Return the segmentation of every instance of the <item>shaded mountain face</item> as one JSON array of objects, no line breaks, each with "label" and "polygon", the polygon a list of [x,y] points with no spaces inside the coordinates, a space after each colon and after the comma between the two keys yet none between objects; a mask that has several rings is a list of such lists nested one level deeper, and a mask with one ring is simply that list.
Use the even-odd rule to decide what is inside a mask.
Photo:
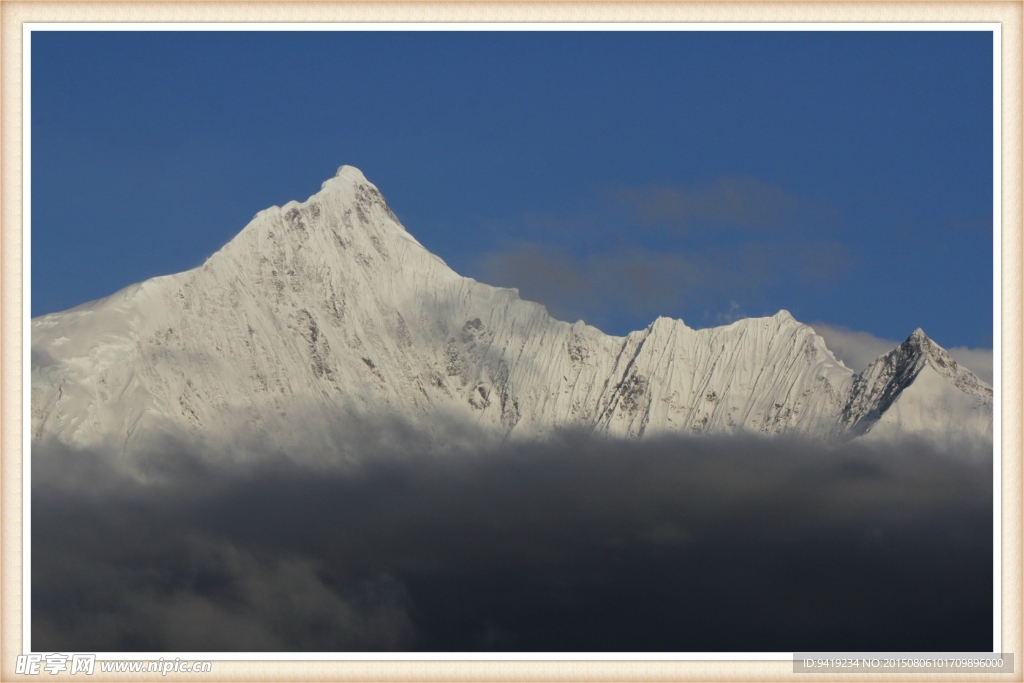
[{"label": "shaded mountain face", "polygon": [[356,169],[345,165],[312,198],[261,211],[235,238],[197,269],[136,284],[101,300],[32,320],[32,436],[35,441],[136,452],[154,437],[181,434],[229,442],[240,435],[283,449],[298,435],[322,434],[325,445],[337,446],[323,425],[355,420],[397,418],[431,438],[450,438],[452,425],[465,425],[493,439],[539,439],[565,428],[627,438],[666,433],[795,433],[828,440],[864,435],[918,434],[992,439],[992,390],[919,331],[857,375],[836,360],[819,335],[787,313],[694,331],[681,321],[661,317],[645,329],[616,338],[580,321],[572,324],[552,319],[541,305],[521,300],[516,290],[491,287],[455,273],[404,230],[376,187]]}]

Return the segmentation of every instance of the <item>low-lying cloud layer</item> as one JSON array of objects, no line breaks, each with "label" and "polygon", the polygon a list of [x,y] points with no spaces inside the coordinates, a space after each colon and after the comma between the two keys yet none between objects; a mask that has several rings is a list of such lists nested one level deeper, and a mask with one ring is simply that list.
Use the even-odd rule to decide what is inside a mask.
[{"label": "low-lying cloud layer", "polygon": [[582,651],[986,650],[992,646],[992,454],[907,443],[891,447],[853,443],[830,447],[789,439],[713,438],[619,442],[566,433],[549,442],[442,453],[371,449],[379,435],[350,433],[358,458],[327,465],[322,453],[254,454],[248,464],[222,462],[196,444],[167,445],[132,472],[107,454],[38,446],[33,450],[32,647],[38,650],[87,651],[319,650]]}]

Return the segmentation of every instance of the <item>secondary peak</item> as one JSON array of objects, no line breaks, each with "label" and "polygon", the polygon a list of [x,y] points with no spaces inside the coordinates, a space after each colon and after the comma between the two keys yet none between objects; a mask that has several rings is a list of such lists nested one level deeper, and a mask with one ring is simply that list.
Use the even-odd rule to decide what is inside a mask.
[{"label": "secondary peak", "polygon": [[795,319],[787,309],[781,309],[772,317],[784,322],[795,321]]}]

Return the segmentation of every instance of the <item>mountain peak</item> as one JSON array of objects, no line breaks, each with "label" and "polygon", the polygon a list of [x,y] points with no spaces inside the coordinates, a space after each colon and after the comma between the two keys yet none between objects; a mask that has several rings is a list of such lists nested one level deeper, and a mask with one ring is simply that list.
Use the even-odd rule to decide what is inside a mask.
[{"label": "mountain peak", "polygon": [[902,393],[916,381],[921,373],[927,368],[964,394],[990,407],[993,397],[992,389],[967,369],[958,365],[944,349],[928,337],[921,328],[917,328],[903,343],[874,361],[855,378],[848,403],[844,411],[844,420],[850,425],[853,433],[862,433],[870,429],[899,398]]},{"label": "mountain peak", "polygon": [[791,321],[796,322],[795,319],[788,310],[784,309],[780,309],[776,314],[771,317],[777,319],[782,322],[789,322]]},{"label": "mountain peak", "polygon": [[927,362],[939,368],[957,368],[956,364],[945,349],[932,340],[921,328],[917,328],[898,348],[903,349],[905,354],[912,356],[925,358]]},{"label": "mountain peak", "polygon": [[353,187],[366,186],[375,187],[365,176],[359,168],[349,165],[342,165],[337,170],[335,175],[322,183],[321,188],[323,191],[333,184],[339,187]]},{"label": "mountain peak", "polygon": [[317,426],[320,414],[330,421],[347,414],[396,416],[427,428],[461,419],[499,435],[535,438],[562,428],[579,428],[615,436],[667,433],[805,433],[825,438],[868,431],[927,366],[923,383],[937,384],[940,408],[948,382],[969,398],[966,410],[981,414],[980,433],[991,428],[991,390],[958,366],[919,329],[859,377],[835,363],[820,339],[787,312],[702,330],[689,329],[683,321],[660,316],[645,329],[615,338],[581,322],[571,325],[547,317],[542,306],[519,300],[513,291],[494,288],[457,275],[407,233],[378,190],[357,167],[343,165],[315,196],[263,211],[200,268],[137,285],[131,293],[93,307],[96,316],[73,311],[33,321],[33,357],[51,359],[33,366],[33,437],[89,446],[115,439],[122,449],[144,451],[149,434],[182,433],[234,440],[236,429],[284,447]]},{"label": "mountain peak", "polygon": [[906,341],[920,344],[925,341],[931,341],[923,329],[919,327],[912,332],[909,336]]},{"label": "mountain peak", "polygon": [[990,386],[979,379],[969,370],[956,362],[945,349],[929,338],[919,327],[904,343],[918,352],[932,368],[963,391],[975,395],[990,399],[993,394]]},{"label": "mountain peak", "polygon": [[922,356],[928,359],[933,359],[938,358],[944,360],[948,354],[932,340],[927,335],[922,328],[916,328],[896,350],[902,350],[903,354],[917,357]]},{"label": "mountain peak", "polygon": [[362,182],[367,182],[364,174],[356,167],[348,165],[343,165],[338,168],[335,177],[347,179],[355,183]]}]

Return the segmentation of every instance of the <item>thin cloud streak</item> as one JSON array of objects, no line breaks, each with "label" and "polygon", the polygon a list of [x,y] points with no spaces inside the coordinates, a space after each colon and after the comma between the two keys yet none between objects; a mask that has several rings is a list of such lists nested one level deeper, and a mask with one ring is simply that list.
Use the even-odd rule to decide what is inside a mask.
[{"label": "thin cloud streak", "polygon": [[467,265],[467,273],[485,283],[517,288],[523,298],[544,304],[554,317],[569,321],[581,320],[620,335],[646,325],[660,314],[706,323],[719,319],[716,313],[737,302],[745,309],[774,312],[799,305],[779,293],[835,286],[853,271],[853,252],[841,240],[842,216],[827,201],[796,196],[780,187],[748,176],[723,176],[707,185],[688,187],[629,187],[610,192],[613,205],[600,212],[574,218],[532,214],[523,216],[515,223],[489,227],[498,246]]},{"label": "thin cloud streak", "polygon": [[553,244],[521,242],[501,251],[493,252],[478,260],[473,270],[478,279],[495,285],[518,288],[522,298],[544,304],[554,317],[569,321],[582,319],[601,328],[605,322],[625,315],[652,320],[659,315],[690,307],[715,308],[735,301],[757,299],[765,288],[787,283],[822,284],[843,276],[850,264],[848,253],[840,243],[822,241],[805,244],[796,252],[777,245],[748,243],[733,249],[709,249],[698,252],[660,252],[648,249],[630,248],[611,253],[594,253],[576,256]]},{"label": "thin cloud streak", "polygon": [[822,202],[796,196],[776,185],[767,183],[750,176],[724,176],[703,187],[652,187],[624,188],[614,193],[614,197],[631,208],[644,223],[658,225],[672,232],[687,232],[731,228],[747,231],[778,230],[799,232],[810,225],[819,226],[839,223],[838,212]]}]

